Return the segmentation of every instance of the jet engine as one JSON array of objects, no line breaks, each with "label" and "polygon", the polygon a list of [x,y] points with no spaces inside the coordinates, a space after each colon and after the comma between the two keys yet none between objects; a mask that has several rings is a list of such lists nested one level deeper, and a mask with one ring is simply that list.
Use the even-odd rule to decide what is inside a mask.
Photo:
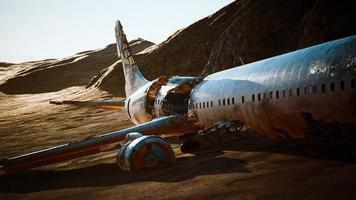
[{"label": "jet engine", "polygon": [[175,164],[175,155],[173,150],[170,144],[166,140],[161,137],[155,136],[144,136],[139,133],[131,133],[126,136],[126,142],[122,146],[118,153],[117,158],[117,163],[122,170],[127,171],[133,172],[141,170],[148,168],[154,168],[168,166]]}]

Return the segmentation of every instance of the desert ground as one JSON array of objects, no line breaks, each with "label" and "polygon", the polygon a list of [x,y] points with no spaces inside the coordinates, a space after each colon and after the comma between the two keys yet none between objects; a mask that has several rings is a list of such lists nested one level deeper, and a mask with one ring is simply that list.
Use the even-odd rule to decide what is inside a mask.
[{"label": "desert ground", "polygon": [[[180,153],[178,144],[172,144],[177,155],[177,164],[173,167],[135,173],[122,172],[115,164],[115,151],[102,153],[15,174],[0,176],[0,199],[314,199],[354,199],[356,195],[356,137],[354,132],[347,132],[326,138],[311,138],[303,140],[280,139],[276,140],[255,136],[240,138],[232,135],[228,136],[220,143],[203,150],[196,155]],[[72,87],[57,92],[34,94],[10,95],[0,94],[0,157],[3,158],[33,151],[81,139],[93,135],[117,130],[132,126],[123,112],[88,108],[79,108],[71,106],[58,106],[47,103],[51,100],[62,100],[66,98],[74,99],[113,98],[105,92],[95,89],[85,89],[81,87]]]},{"label": "desert ground", "polygon": [[[356,199],[356,133],[351,130],[344,130],[339,133],[323,137],[316,136],[298,140],[283,138],[274,140],[254,135],[242,138],[232,135],[225,135],[222,142],[206,148],[197,154],[181,154],[176,140],[171,140],[177,159],[175,166],[136,173],[122,172],[115,163],[115,151],[102,153],[25,171],[20,173],[0,176],[0,199],[116,199],[134,200],[139,199],[235,199],[279,199],[283,200],[292,199],[314,200],[319,199],[341,200]],[[142,39],[131,41],[130,46],[144,76],[151,80],[160,76],[171,74],[190,76],[206,75],[221,70],[241,65],[309,46],[356,34],[355,11],[352,1],[310,0],[281,1],[277,0],[267,1],[263,0],[251,1],[234,1],[234,2],[211,15],[204,18],[189,26],[177,31],[165,41],[157,45]],[[133,126],[124,113],[117,111],[48,104],[52,100],[73,100],[112,99],[124,96],[124,81],[121,64],[118,60],[115,43],[102,49],[85,51],[61,60],[52,59],[15,64],[0,62],[0,126],[0,159],[30,152]]]}]

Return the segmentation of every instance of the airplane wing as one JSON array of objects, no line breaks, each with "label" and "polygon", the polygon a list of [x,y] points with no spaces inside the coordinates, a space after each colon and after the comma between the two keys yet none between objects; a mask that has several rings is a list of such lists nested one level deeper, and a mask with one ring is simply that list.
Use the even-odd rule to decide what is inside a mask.
[{"label": "airplane wing", "polygon": [[66,100],[64,101],[51,101],[49,102],[50,104],[63,105],[63,104],[79,106],[88,107],[102,108],[105,109],[118,110],[120,111],[124,109],[125,103],[124,101],[110,100],[94,100],[82,101],[70,100]]},{"label": "airplane wing", "polygon": [[86,139],[42,150],[18,156],[0,160],[0,174],[17,172],[23,170],[46,165],[72,159],[75,158],[111,150],[125,139],[126,134],[134,132],[138,132],[147,135],[168,135],[166,136],[179,135],[195,132],[200,130],[200,126],[189,121],[186,115],[174,115],[155,119],[149,122],[136,126],[122,130],[101,135],[90,137]]}]

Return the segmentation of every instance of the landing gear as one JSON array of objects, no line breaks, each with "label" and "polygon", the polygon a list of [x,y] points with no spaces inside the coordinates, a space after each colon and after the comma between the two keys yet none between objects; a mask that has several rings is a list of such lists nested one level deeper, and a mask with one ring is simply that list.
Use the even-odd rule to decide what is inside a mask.
[{"label": "landing gear", "polygon": [[197,135],[200,139],[202,145],[203,144],[210,147],[215,146],[219,146],[234,139],[241,139],[253,137],[257,134],[256,133],[245,125],[244,123],[240,121],[223,120],[218,122],[213,126],[198,133]]},{"label": "landing gear", "polygon": [[199,141],[198,141],[196,137],[197,137],[196,134],[187,134],[189,135],[185,135],[179,138],[181,141],[181,145],[180,149],[182,153],[195,153],[199,151],[201,146]]},{"label": "landing gear", "polygon": [[241,139],[253,137],[257,135],[254,131],[247,127],[244,123],[240,121],[223,120],[218,122],[213,126],[197,133],[189,134],[180,137],[181,145],[181,149],[180,147],[182,153],[196,153],[202,149],[207,149],[207,148],[220,146],[225,143],[235,139]]},{"label": "landing gear", "polygon": [[183,143],[182,142],[180,149],[182,153],[195,153],[199,151],[200,149],[200,142],[196,141],[188,141]]}]

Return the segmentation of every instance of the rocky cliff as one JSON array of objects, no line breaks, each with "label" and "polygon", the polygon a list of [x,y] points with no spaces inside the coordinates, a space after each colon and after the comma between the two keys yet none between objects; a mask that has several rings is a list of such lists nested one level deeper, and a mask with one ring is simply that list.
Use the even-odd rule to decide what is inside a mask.
[{"label": "rocky cliff", "polygon": [[[140,46],[134,50],[136,54],[135,58],[145,76],[149,79],[153,79],[159,76],[168,74],[189,75],[206,75],[221,70],[252,62],[305,47],[324,42],[356,34],[356,12],[351,1],[319,0],[237,0],[213,14],[202,19],[185,28],[177,31],[165,41],[158,45],[152,46],[152,43],[142,40],[132,41],[133,46]],[[117,61],[116,45],[112,44],[101,50],[84,52],[60,61],[52,60],[36,63],[29,63],[33,65],[0,85],[0,90],[6,93],[35,93],[59,90],[71,86],[88,84],[87,87],[97,87],[107,91],[116,96],[124,96],[124,82],[120,61]],[[49,72],[55,76],[48,76]]]},{"label": "rocky cliff", "polygon": [[[78,53],[73,56],[59,60],[55,59],[27,62],[18,64],[0,63],[0,87],[0,91],[9,94],[18,94],[39,93],[52,92],[75,86],[80,86],[87,85],[91,79],[95,79],[95,76],[118,60],[117,52],[115,44],[111,44],[102,49],[87,51]],[[154,43],[141,39],[130,41],[131,50],[135,53],[137,53],[148,47],[153,45]]]},{"label": "rocky cliff", "polygon": [[[230,4],[213,14],[175,33],[162,43],[137,56],[143,74],[150,79],[170,73],[181,75],[206,75],[214,72],[252,62],[313,45],[356,34],[356,11],[350,1],[314,0],[292,0],[288,1],[278,0],[239,0]],[[121,68],[118,63],[101,72],[101,81],[94,85],[117,95],[124,95],[123,90],[111,87],[123,84]]]}]

